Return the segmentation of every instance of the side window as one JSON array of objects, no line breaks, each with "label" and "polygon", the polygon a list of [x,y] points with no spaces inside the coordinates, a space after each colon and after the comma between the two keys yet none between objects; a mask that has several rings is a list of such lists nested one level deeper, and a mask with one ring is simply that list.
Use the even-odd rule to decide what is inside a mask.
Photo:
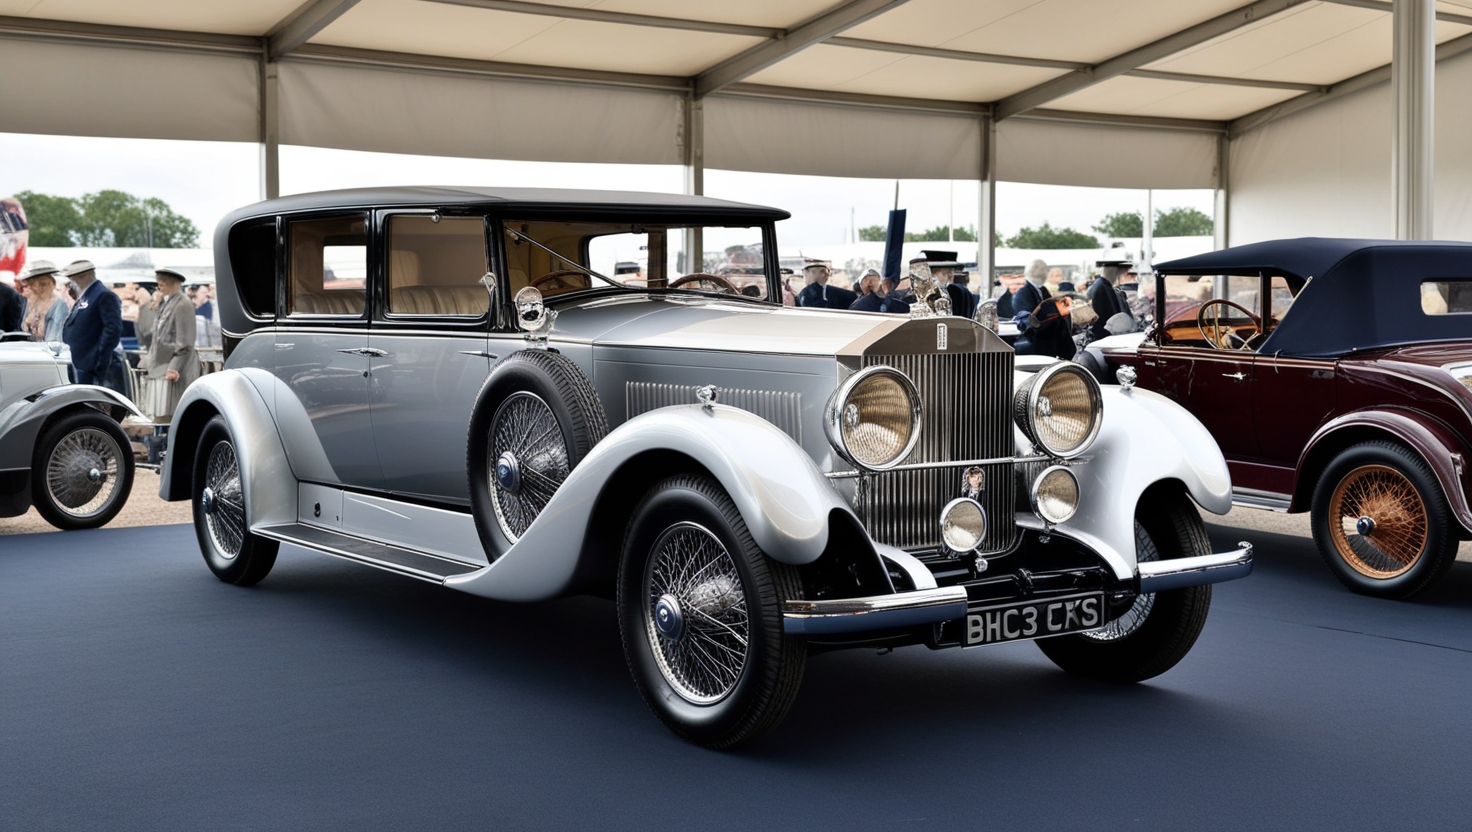
[{"label": "side window", "polygon": [[277,259],[275,218],[233,227],[228,238],[232,278],[237,295],[248,314],[258,318],[269,318],[275,316],[275,298]]},{"label": "side window", "polygon": [[291,222],[288,228],[288,243],[290,254],[288,265],[287,315],[362,316],[366,305],[367,249],[367,220],[363,215]]},{"label": "side window", "polygon": [[1271,302],[1270,315],[1273,321],[1281,321],[1293,303],[1295,297],[1286,279],[1280,276],[1273,276],[1270,282],[1270,298]]},{"label": "side window", "polygon": [[1472,313],[1472,280],[1464,279],[1444,280],[1446,279],[1425,281],[1421,285],[1421,306],[1424,313],[1428,315],[1463,314]]},{"label": "side window", "polygon": [[478,217],[444,217],[424,215],[394,215],[387,222],[387,310],[390,315],[438,315],[478,317],[489,310],[489,293],[481,278],[490,270],[484,221]]}]

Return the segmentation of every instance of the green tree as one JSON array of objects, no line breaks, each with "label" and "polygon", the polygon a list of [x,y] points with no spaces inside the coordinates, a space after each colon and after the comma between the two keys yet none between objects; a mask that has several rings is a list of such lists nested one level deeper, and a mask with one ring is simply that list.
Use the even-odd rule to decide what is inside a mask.
[{"label": "green tree", "polygon": [[858,228],[858,238],[860,241],[875,242],[883,242],[886,236],[887,230],[885,226],[877,225]]},{"label": "green tree", "polygon": [[[950,226],[946,225],[933,228],[920,232],[906,233],[904,242],[945,242],[950,240],[951,236]],[[968,228],[955,229],[954,240],[958,242],[976,242],[976,236],[974,228]]]},{"label": "green tree", "polygon": [[42,247],[68,247],[78,244],[82,217],[75,201],[69,198],[27,191],[22,191],[14,195],[24,208],[29,226],[28,245]]},{"label": "green tree", "polygon": [[1036,229],[1025,227],[1005,242],[1007,247],[1021,249],[1079,249],[1098,248],[1100,244],[1096,238],[1070,228],[1054,228],[1046,221]]},{"label": "green tree", "polygon": [[1214,224],[1212,217],[1194,208],[1182,207],[1156,213],[1154,237],[1208,236],[1213,234]]},{"label": "green tree", "polygon": [[1107,237],[1120,238],[1138,238],[1143,237],[1143,218],[1141,212],[1120,212],[1106,215],[1098,224],[1091,226],[1093,230]]}]

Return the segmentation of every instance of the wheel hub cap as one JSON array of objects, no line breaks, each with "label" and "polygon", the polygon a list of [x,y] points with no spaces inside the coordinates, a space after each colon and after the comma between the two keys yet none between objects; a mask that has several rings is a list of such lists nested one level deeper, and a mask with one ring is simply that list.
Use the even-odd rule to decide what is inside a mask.
[{"label": "wheel hub cap", "polygon": [[1359,535],[1364,536],[1368,536],[1375,530],[1376,524],[1374,520],[1368,516],[1360,516],[1356,523],[1356,530]]},{"label": "wheel hub cap", "polygon": [[684,628],[684,617],[678,600],[670,594],[664,594],[656,602],[654,616],[656,628],[661,635],[674,641],[679,641],[683,634]]},{"label": "wheel hub cap", "polygon": [[206,487],[203,491],[201,497],[201,507],[206,514],[213,514],[216,506],[214,493],[212,488]]},{"label": "wheel hub cap", "polygon": [[103,481],[104,477],[103,473],[97,468],[93,467],[87,472],[86,477],[88,481],[94,484],[99,484]]},{"label": "wheel hub cap", "polygon": [[521,477],[519,463],[515,455],[510,451],[506,451],[498,458],[495,471],[498,484],[504,489],[514,495],[519,494],[521,489]]}]

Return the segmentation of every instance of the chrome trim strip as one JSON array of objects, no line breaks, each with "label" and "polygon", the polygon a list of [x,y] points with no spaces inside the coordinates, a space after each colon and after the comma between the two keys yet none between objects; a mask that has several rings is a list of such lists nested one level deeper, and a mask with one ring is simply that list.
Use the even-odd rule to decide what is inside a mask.
[{"label": "chrome trim strip", "polygon": [[1238,544],[1239,548],[1228,552],[1176,559],[1145,562],[1138,565],[1140,590],[1142,594],[1227,581],[1245,577],[1251,573],[1253,566],[1253,545],[1245,541]]},{"label": "chrome trim strip", "polygon": [[1233,505],[1238,506],[1282,512],[1287,512],[1291,504],[1292,495],[1254,489],[1238,487],[1233,489]]},{"label": "chrome trim strip", "polygon": [[967,593],[964,587],[951,586],[889,595],[827,600],[792,600],[783,603],[784,630],[790,635],[818,635],[869,631],[933,623],[962,618],[967,612]]},{"label": "chrome trim strip", "polygon": [[[894,466],[883,470],[884,473],[900,471],[1007,464],[1022,464],[1040,462],[1061,462],[1056,458],[1042,455],[1003,457],[984,459],[962,460],[914,463]],[[824,474],[828,479],[843,479],[859,477],[867,472],[853,471],[840,471]],[[1080,457],[1074,457],[1059,464],[1083,461]]]},{"label": "chrome trim strip", "polygon": [[[442,585],[448,576],[374,558],[329,545],[323,542],[306,540],[284,532],[282,526],[257,526],[250,530],[257,535],[398,574]],[[440,561],[474,570],[484,568],[482,564],[469,563],[429,553],[393,547],[428,560]],[[390,548],[374,541],[369,541],[331,530],[313,527],[349,541],[368,543],[385,548]]]}]

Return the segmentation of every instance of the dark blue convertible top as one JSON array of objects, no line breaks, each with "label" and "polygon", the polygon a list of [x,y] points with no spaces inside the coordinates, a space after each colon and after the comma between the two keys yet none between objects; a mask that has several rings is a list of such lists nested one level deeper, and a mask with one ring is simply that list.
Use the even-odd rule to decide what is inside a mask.
[{"label": "dark blue convertible top", "polygon": [[1156,273],[1186,275],[1251,275],[1261,273],[1285,277],[1297,295],[1290,312],[1259,349],[1259,353],[1310,358],[1332,358],[1358,351],[1398,345],[1472,338],[1472,314],[1427,315],[1422,309],[1420,284],[1427,280],[1472,281],[1472,243],[1323,238],[1304,238],[1254,243],[1157,264]]}]

